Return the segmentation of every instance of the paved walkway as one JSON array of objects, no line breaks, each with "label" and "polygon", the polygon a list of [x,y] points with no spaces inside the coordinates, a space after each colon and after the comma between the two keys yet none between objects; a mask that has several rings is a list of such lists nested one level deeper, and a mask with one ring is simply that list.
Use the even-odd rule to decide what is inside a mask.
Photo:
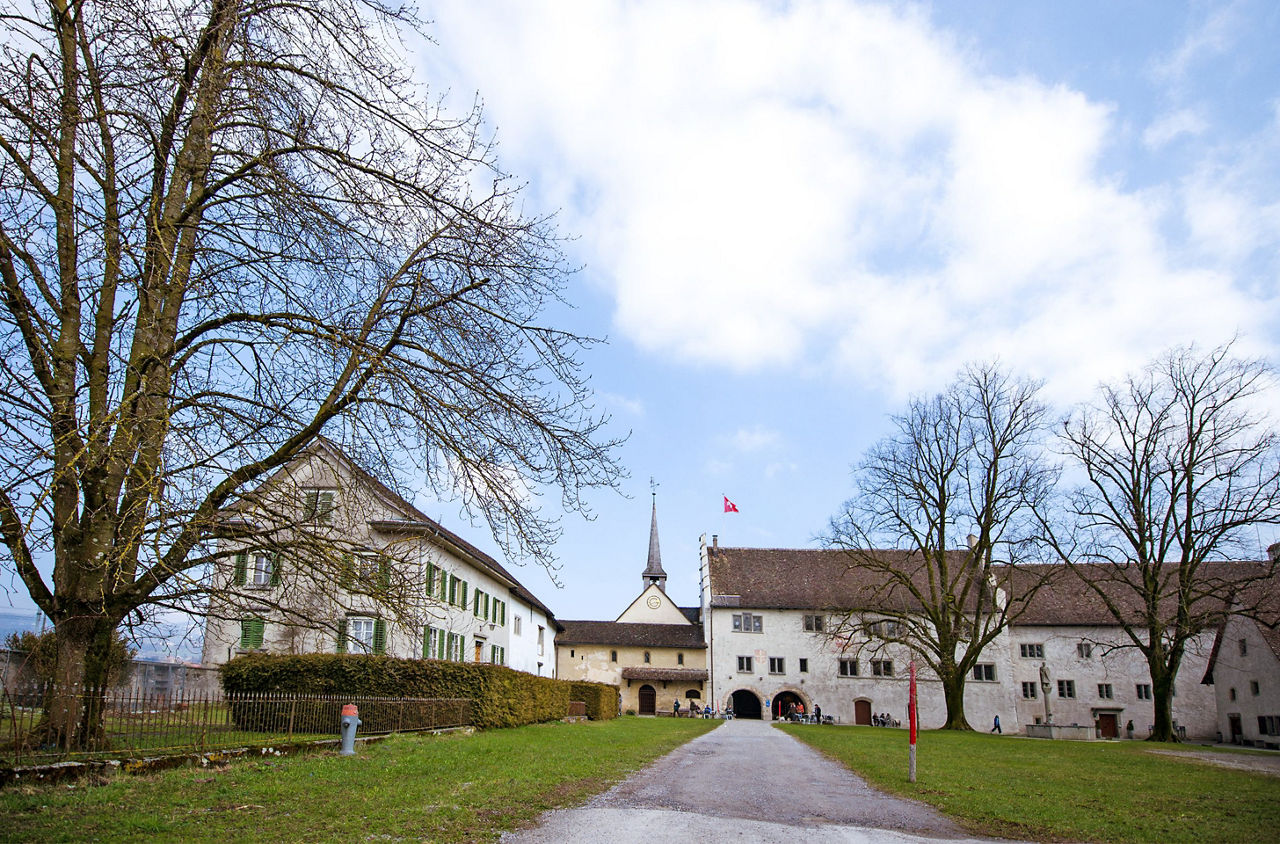
[{"label": "paved walkway", "polygon": [[734,719],[684,745],[582,807],[548,812],[534,829],[503,835],[503,842],[610,842],[698,841],[807,842],[903,842],[968,840],[957,826],[931,808],[876,791],[846,769],[766,722]]}]

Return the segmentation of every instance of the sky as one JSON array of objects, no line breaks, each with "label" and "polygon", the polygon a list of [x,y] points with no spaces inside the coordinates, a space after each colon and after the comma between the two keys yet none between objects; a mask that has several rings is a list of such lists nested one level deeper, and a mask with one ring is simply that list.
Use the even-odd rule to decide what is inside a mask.
[{"label": "sky", "polygon": [[[529,210],[556,213],[571,257],[584,268],[572,281],[569,326],[611,341],[585,358],[600,404],[629,438],[619,455],[630,474],[622,492],[594,496],[595,522],[565,518],[557,589],[533,567],[512,570],[563,619],[614,619],[639,592],[646,553],[653,477],[669,593],[681,604],[696,604],[699,535],[716,533],[722,546],[812,547],[852,488],[851,468],[910,396],[941,390],[965,362],[994,360],[1045,383],[1046,398],[1063,411],[1175,344],[1216,345],[1238,335],[1236,351],[1276,359],[1280,215],[1280,8],[1273,3],[1030,3],[476,2],[425,5],[431,43],[413,51],[434,96],[461,110],[479,95],[504,168],[526,181]],[[458,513],[442,504],[429,512],[455,524]],[[725,494],[740,512],[723,513]]]},{"label": "sky", "polygon": [[[566,294],[573,307],[546,315],[558,325],[609,340],[582,358],[612,433],[629,437],[617,456],[630,474],[619,491],[590,496],[595,519],[565,516],[555,579],[533,565],[510,569],[562,619],[613,619],[638,595],[647,552],[653,477],[668,593],[683,606],[696,604],[699,536],[717,534],[722,546],[811,547],[852,489],[851,468],[911,396],[940,390],[966,362],[998,360],[1017,373],[1044,379],[1047,399],[1063,410],[1175,344],[1216,345],[1238,335],[1236,351],[1278,360],[1280,281],[1280,7],[1273,3],[1076,2],[859,3],[849,2],[508,2],[423,0],[426,39],[407,39],[408,58],[433,96],[460,115],[479,97],[503,168],[523,182],[527,214],[554,214],[576,273]],[[451,504],[421,497],[414,503],[486,550],[497,551],[484,526]],[[723,513],[725,495],[740,512]]]}]

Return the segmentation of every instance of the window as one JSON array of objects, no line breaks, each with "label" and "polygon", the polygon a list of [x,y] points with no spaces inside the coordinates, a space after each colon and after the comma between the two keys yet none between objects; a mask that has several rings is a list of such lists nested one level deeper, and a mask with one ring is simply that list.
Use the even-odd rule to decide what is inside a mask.
[{"label": "window", "polygon": [[538,654],[540,656],[544,654],[545,642],[545,627],[539,625],[537,638]]},{"label": "window", "polygon": [[1057,680],[1059,698],[1076,698],[1075,684],[1073,680]]},{"label": "window", "polygon": [[1230,701],[1235,702],[1237,699],[1237,690],[1233,687],[1228,689],[1228,696]]},{"label": "window", "polygon": [[810,632],[824,632],[824,615],[808,614],[803,616],[803,630]]},{"label": "window", "polygon": [[611,662],[617,663],[618,659],[617,650],[611,650]]},{"label": "window", "polygon": [[838,667],[838,676],[843,677],[856,677],[859,673],[857,659],[840,659]]},{"label": "window", "polygon": [[522,627],[522,619],[519,615],[513,616],[513,633],[518,636],[521,635]]},{"label": "window", "polygon": [[973,673],[973,680],[981,682],[994,682],[996,678],[995,671],[995,665],[990,663],[979,663],[974,666]]},{"label": "window", "polygon": [[252,554],[253,565],[252,582],[254,586],[266,587],[272,585],[276,582],[274,561],[273,556],[263,551],[257,551]]},{"label": "window", "polygon": [[778,657],[769,657],[769,674],[781,674],[785,673],[785,659]]},{"label": "window", "polygon": [[762,616],[749,613],[733,614],[732,629],[737,632],[762,633]]},{"label": "window", "polygon": [[241,650],[255,650],[263,647],[265,626],[265,622],[262,618],[250,617],[241,620],[241,634],[239,646]]},{"label": "window", "polygon": [[497,665],[505,665],[505,648],[501,646],[492,645],[490,649],[490,663]]},{"label": "window", "polygon": [[1086,659],[1091,658],[1092,652],[1092,647],[1091,643],[1085,642],[1081,642],[1077,644],[1077,651],[1080,658]]},{"label": "window", "polygon": [[428,626],[424,636],[423,657],[453,661],[463,661],[464,657],[465,635],[445,631],[441,628],[435,628]]},{"label": "window", "polygon": [[684,665],[684,653],[677,653],[677,661],[678,665]]},{"label": "window", "polygon": [[1246,656],[1248,652],[1247,640],[1242,638],[1238,640],[1238,648],[1240,656]]},{"label": "window", "polygon": [[390,585],[390,558],[381,554],[359,554],[356,559],[357,568],[356,573],[360,584],[367,587],[378,587],[385,588]]},{"label": "window", "polygon": [[894,638],[899,636],[900,632],[900,625],[898,621],[894,620],[883,620],[870,623],[866,627],[867,631],[869,635],[883,638]]},{"label": "window", "polygon": [[889,677],[894,675],[894,669],[892,660],[871,660],[872,672],[873,676],[880,676]]},{"label": "window", "polygon": [[279,584],[279,572],[276,564],[277,556],[264,550],[254,550],[234,554],[234,583],[239,586],[251,585],[263,588]]},{"label": "window", "polygon": [[1108,700],[1113,699],[1113,685],[1108,683],[1106,684],[1098,684],[1097,688],[1098,690],[1098,697],[1101,699]]},{"label": "window", "polygon": [[1152,700],[1152,690],[1150,684],[1136,684],[1136,696],[1138,700]]},{"label": "window", "polygon": [[1258,681],[1252,680],[1250,683],[1250,688],[1252,696],[1260,696],[1260,686]]},{"label": "window", "polygon": [[1280,735],[1280,716],[1258,716],[1259,730],[1260,734],[1271,736]]},{"label": "window", "polygon": [[799,673],[808,673],[808,662],[807,658],[799,658],[798,663]]},{"label": "window", "polygon": [[326,524],[331,521],[334,506],[335,494],[334,490],[318,489],[309,489],[304,491],[303,521],[308,522]]},{"label": "window", "polygon": [[491,620],[499,626],[505,626],[507,618],[507,605],[505,601],[495,598],[492,600],[492,609]]},{"label": "window", "polygon": [[468,584],[464,581],[454,575],[449,575],[448,602],[452,605],[460,607],[466,607],[467,603]]},{"label": "window", "polygon": [[650,664],[651,660],[651,656],[649,651],[645,651],[643,654],[643,662],[646,664]]},{"label": "window", "polygon": [[430,562],[427,567],[426,592],[428,597],[444,598],[446,593],[446,573],[441,568]]},{"label": "window", "polygon": [[338,646],[339,652],[369,653],[384,654],[386,637],[385,621],[377,618],[358,616],[349,616],[340,623]]},{"label": "window", "polygon": [[737,656],[737,669],[739,673],[753,673],[753,657],[749,656]]},{"label": "window", "polygon": [[1022,697],[1025,699],[1036,699],[1038,695],[1037,688],[1037,683],[1033,681],[1023,681],[1021,684]]},{"label": "window", "polygon": [[1022,658],[1044,659],[1044,655],[1043,644],[1024,644],[1020,644],[1020,654]]}]

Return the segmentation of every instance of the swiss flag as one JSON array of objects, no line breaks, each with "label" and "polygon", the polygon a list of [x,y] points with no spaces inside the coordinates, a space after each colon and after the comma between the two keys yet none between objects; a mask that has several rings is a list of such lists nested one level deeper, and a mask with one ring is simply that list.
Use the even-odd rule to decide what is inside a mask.
[{"label": "swiss flag", "polygon": [[738,507],[725,496],[723,497],[724,505],[724,513],[735,513],[739,512]]}]

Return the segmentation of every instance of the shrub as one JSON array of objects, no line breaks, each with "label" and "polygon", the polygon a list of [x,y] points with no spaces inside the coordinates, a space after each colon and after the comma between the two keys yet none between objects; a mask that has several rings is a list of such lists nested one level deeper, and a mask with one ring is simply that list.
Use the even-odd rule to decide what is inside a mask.
[{"label": "shrub", "polygon": [[617,717],[620,701],[620,695],[618,687],[602,683],[579,681],[572,681],[570,685],[570,699],[585,702],[588,716],[591,720],[607,720]]},{"label": "shrub", "polygon": [[[473,725],[481,729],[509,727],[564,718],[567,712],[572,682],[531,675],[498,665],[405,659],[368,655],[329,654],[287,655],[249,654],[235,658],[221,667],[222,685],[227,694],[257,692],[290,692],[320,694],[343,694],[386,697],[465,698],[472,700]],[[606,705],[606,692],[592,693],[603,718],[617,709],[616,687],[603,686],[615,695],[611,704]],[[261,714],[249,718],[244,708],[245,720],[263,724],[268,716]],[[381,712],[369,714],[382,720]],[[594,704],[588,699],[588,712]],[[361,720],[367,720],[362,708]]]}]

